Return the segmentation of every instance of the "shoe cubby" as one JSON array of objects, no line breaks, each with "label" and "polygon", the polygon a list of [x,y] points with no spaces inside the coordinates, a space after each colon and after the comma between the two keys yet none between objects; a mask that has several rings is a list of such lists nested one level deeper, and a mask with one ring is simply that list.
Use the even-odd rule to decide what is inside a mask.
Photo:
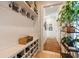
[{"label": "shoe cubby", "polygon": [[30,46],[29,45],[26,49],[25,47],[25,53],[26,53],[30,50]]},{"label": "shoe cubby", "polygon": [[39,42],[37,38],[36,40],[34,40],[26,44],[24,48],[19,51],[19,52],[12,56],[14,57],[11,58],[30,58],[34,56],[38,51],[38,49],[39,45],[38,47]]},{"label": "shoe cubby", "polygon": [[21,52],[17,54],[17,58],[21,58],[24,54],[24,50],[22,51]]}]

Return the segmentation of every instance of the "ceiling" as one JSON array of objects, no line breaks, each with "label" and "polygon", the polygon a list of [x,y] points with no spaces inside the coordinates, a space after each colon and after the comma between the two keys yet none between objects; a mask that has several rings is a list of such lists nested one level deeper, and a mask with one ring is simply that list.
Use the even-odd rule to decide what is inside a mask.
[{"label": "ceiling", "polygon": [[54,4],[61,4],[65,1],[39,1],[40,6],[41,5],[48,6]]},{"label": "ceiling", "polygon": [[60,6],[53,6],[45,8],[45,16],[47,16],[53,13],[59,12],[58,11],[58,10]]},{"label": "ceiling", "polygon": [[45,16],[52,14],[52,13],[57,12],[60,6],[60,5],[64,3],[63,1],[40,1],[39,4],[43,6],[44,6],[45,14]]}]

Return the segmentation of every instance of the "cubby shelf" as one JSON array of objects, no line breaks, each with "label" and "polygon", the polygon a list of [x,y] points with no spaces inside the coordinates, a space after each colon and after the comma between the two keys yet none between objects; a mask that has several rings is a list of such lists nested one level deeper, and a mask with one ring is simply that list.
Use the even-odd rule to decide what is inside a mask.
[{"label": "cubby shelf", "polygon": [[[40,50],[36,48],[38,48],[40,47],[36,45],[38,44],[39,46],[39,39],[35,38],[34,37],[33,41],[30,42],[25,45],[19,45],[19,44],[13,47],[0,51],[0,58],[4,58],[2,57],[7,58],[30,58],[34,55]],[[36,44],[33,43],[36,42]]]},{"label": "cubby shelf", "polygon": [[[21,53],[16,54],[17,58],[31,58],[34,54],[35,56],[35,54],[38,50],[38,42],[39,44],[38,40],[35,40],[35,41],[25,48],[20,52]],[[37,43],[34,43],[35,42]],[[32,46],[31,47],[31,45],[32,45]],[[27,49],[28,49],[28,50],[27,51]]]}]

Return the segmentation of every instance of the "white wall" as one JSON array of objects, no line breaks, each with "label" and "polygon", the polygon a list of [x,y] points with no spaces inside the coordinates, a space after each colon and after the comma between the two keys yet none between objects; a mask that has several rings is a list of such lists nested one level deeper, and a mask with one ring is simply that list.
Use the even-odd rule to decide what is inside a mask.
[{"label": "white wall", "polygon": [[[60,27],[57,21],[57,18],[58,14],[59,13],[55,12],[50,15],[45,17],[43,21],[44,23],[46,20],[47,24],[52,24],[52,31],[50,31],[47,29],[48,30],[43,30],[43,43],[45,43],[46,39],[49,38],[56,38],[59,44],[60,44]],[[47,26],[48,28],[48,25]],[[44,29],[44,26],[43,27]]]},{"label": "white wall", "polygon": [[[55,38],[56,38],[59,44],[60,44],[60,28],[59,23],[55,20],[57,20],[59,11],[61,7],[61,5],[56,5],[58,6],[54,6],[50,7],[45,10],[44,6],[42,6],[41,11],[41,17],[42,15],[41,20],[41,43],[42,45],[41,46],[43,50],[43,46],[45,42],[48,37]],[[53,31],[45,31],[44,28],[44,22],[47,21],[47,23],[51,23],[53,28]],[[51,9],[51,13],[47,12],[50,11],[49,8]]]},{"label": "white wall", "polygon": [[51,31],[48,30],[46,31],[47,35],[47,39],[48,37],[52,38],[56,38],[60,45],[60,27],[57,21],[58,12],[53,12],[53,13],[45,18],[45,20],[46,20],[48,24],[52,24],[52,26],[53,30]]},{"label": "white wall", "polygon": [[21,15],[21,14],[14,11],[8,7],[8,2],[0,2],[0,50],[2,50],[2,49],[14,46],[18,43],[18,40],[21,35],[27,35],[34,32],[34,25],[35,27],[34,23],[35,25],[34,20],[33,22],[30,18],[29,20],[26,16]]}]

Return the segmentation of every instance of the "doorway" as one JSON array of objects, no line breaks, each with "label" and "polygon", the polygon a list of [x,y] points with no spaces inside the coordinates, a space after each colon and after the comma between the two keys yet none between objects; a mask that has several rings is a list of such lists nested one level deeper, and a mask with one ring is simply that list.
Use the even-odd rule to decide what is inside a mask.
[{"label": "doorway", "polygon": [[[60,44],[60,28],[58,22],[57,22],[58,12],[59,12],[59,7],[60,7],[60,5],[54,5],[54,6],[53,5],[48,7],[44,7],[44,8],[42,8],[43,16],[42,17],[44,18],[42,19],[42,27],[41,28],[42,28],[42,38],[41,41],[42,41],[42,48],[46,50],[50,50],[51,51],[51,48],[50,48],[52,44],[53,47],[52,47],[52,50],[54,48],[53,52],[56,49],[60,50],[59,45]],[[54,47],[56,44],[58,47]],[[54,42],[51,44],[51,42]],[[51,41],[49,42],[49,41]],[[50,43],[48,44],[48,43]],[[55,45],[54,45],[55,44]],[[54,46],[53,45],[54,45]]]}]

